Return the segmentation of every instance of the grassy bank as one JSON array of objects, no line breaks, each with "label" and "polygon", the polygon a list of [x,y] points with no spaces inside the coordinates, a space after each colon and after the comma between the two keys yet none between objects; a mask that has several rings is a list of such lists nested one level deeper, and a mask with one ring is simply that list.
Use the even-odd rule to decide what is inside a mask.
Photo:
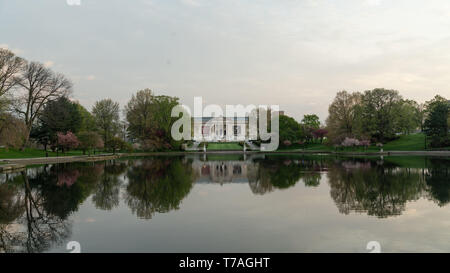
[{"label": "grassy bank", "polygon": [[237,143],[208,143],[207,150],[210,151],[217,151],[221,150],[226,151],[239,150],[243,150],[243,147],[241,146]]},{"label": "grassy bank", "polygon": [[[0,150],[0,159],[6,159],[27,158],[33,158],[46,157],[46,152],[42,150],[28,148],[23,151],[21,151],[17,149],[9,149],[7,150],[3,148],[1,149]],[[75,151],[70,151],[65,154],[59,153],[58,155],[61,156],[70,156],[83,155],[83,151],[73,150]],[[57,153],[55,152],[48,152],[48,156],[51,157],[56,157]]]},{"label": "grassy bank", "polygon": [[[425,151],[425,135],[420,133],[418,134],[402,135],[397,139],[393,141],[386,143],[383,147],[384,151]],[[309,144],[305,147],[301,145],[294,144],[289,147],[283,147],[279,149],[281,151],[286,150],[286,151],[290,150],[303,149],[309,151],[335,151],[334,147],[323,144],[317,143],[312,143],[314,144]],[[373,144],[365,150],[363,147],[353,148],[344,148],[344,150],[340,150],[338,151],[359,152],[377,152],[381,149]]]},{"label": "grassy bank", "polygon": [[[412,134],[410,135],[404,135],[393,141],[387,143],[383,146],[384,151],[424,151],[425,138],[424,134]],[[2,148],[0,150],[0,159],[9,159],[32,158],[46,157],[45,151],[36,149],[25,149],[25,151],[21,151],[17,149],[12,149],[6,150]],[[288,151],[303,151],[331,152],[336,151],[334,147],[318,143],[312,143],[314,144],[309,144],[305,147],[298,144],[294,144],[288,147],[280,147],[279,152]],[[238,143],[207,143],[207,151],[242,151],[243,147]],[[347,152],[351,153],[358,152],[379,152],[380,148],[373,145],[366,149],[360,147],[356,148],[346,148],[342,150],[337,150],[340,152]],[[82,151],[76,150],[67,152],[66,154],[59,154],[60,157],[67,156],[76,156],[83,155]],[[48,157],[56,157],[58,153],[52,152],[48,152]],[[449,150],[449,147],[442,149],[445,150]]]}]

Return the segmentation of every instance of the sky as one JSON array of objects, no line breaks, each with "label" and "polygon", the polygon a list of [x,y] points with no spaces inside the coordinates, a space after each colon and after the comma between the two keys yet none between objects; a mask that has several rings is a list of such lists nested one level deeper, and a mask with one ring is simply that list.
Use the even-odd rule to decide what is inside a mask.
[{"label": "sky", "polygon": [[149,87],[155,94],[179,97],[182,103],[192,108],[195,96],[202,96],[204,104],[279,105],[281,110],[300,121],[303,115],[315,113],[324,121],[327,115],[328,106],[338,91],[362,91],[381,87],[398,90],[404,97],[422,102],[431,99],[436,94],[450,97],[450,1],[446,0],[177,0],[80,0],[80,5],[72,5],[79,0],[0,0],[0,47],[7,48],[28,60],[41,62],[71,79],[74,84],[73,97],[90,110],[99,99],[111,98],[124,106],[134,92]]}]

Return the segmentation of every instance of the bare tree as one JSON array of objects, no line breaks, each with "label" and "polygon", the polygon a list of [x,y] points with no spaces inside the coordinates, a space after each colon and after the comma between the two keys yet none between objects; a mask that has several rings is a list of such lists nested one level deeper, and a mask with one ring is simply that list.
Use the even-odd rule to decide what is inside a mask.
[{"label": "bare tree", "polygon": [[16,101],[15,111],[23,118],[27,128],[27,132],[22,149],[27,145],[31,129],[33,124],[43,108],[45,104],[58,98],[64,96],[68,96],[72,90],[72,84],[64,75],[55,73],[40,63],[33,62],[26,64],[20,77],[18,83],[23,92]]},{"label": "bare tree", "polygon": [[9,50],[0,48],[0,97],[1,97],[17,84],[18,77],[17,76],[23,67],[25,62],[22,58],[18,57],[13,53]]}]

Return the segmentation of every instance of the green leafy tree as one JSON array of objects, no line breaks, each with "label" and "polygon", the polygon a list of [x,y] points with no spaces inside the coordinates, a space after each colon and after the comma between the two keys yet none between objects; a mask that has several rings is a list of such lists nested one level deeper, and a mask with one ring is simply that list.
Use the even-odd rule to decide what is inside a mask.
[{"label": "green leafy tree", "polygon": [[420,107],[418,103],[412,100],[402,100],[396,108],[397,112],[395,122],[396,120],[396,127],[398,132],[402,132],[405,134],[409,134],[420,127],[421,127],[421,111]]},{"label": "green leafy tree", "polygon": [[92,111],[96,125],[99,130],[99,132],[103,139],[104,143],[108,142],[110,138],[114,137],[117,133],[119,129],[120,120],[119,119],[119,103],[114,102],[110,99],[103,99],[105,100],[97,101],[95,104]]},{"label": "green leafy tree", "polygon": [[280,145],[284,145],[285,141],[289,141],[291,144],[300,140],[304,137],[303,132],[302,126],[293,118],[286,115],[283,115],[279,117],[279,137]]},{"label": "green leafy tree", "polygon": [[356,133],[356,124],[357,114],[354,107],[361,103],[361,93],[357,92],[353,93],[349,93],[346,91],[338,92],[332,103],[330,105],[328,109],[328,117],[326,122],[328,133],[327,137],[331,140],[332,143],[339,144],[347,137],[354,137]]},{"label": "green leafy tree", "polygon": [[48,144],[55,144],[58,132],[66,133],[70,131],[71,132],[76,133],[81,129],[82,117],[78,109],[78,104],[70,101],[67,97],[61,97],[56,100],[47,103],[40,116],[39,119],[38,125],[33,128],[30,136],[35,139],[44,146],[45,151]]},{"label": "green leafy tree", "polygon": [[128,134],[133,140],[137,140],[142,143],[143,148],[149,150],[156,150],[179,149],[181,144],[180,140],[175,142],[171,136],[171,127],[177,118],[171,116],[172,109],[179,104],[179,99],[175,97],[165,96],[157,96],[153,95],[150,89],[145,89],[137,92],[131,99],[125,108],[125,112],[128,125]]},{"label": "green leafy tree", "polygon": [[96,131],[97,129],[96,121],[95,120],[93,115],[85,108],[82,105],[78,103],[76,104],[79,114],[80,112],[81,118],[81,123],[79,131],[81,132],[86,131]]},{"label": "green leafy tree", "polygon": [[126,117],[128,124],[128,132],[131,137],[140,141],[142,141],[149,137],[152,129],[152,117],[154,110],[154,103],[153,99],[154,97],[150,89],[145,89],[137,92],[131,99],[125,107],[125,111]]},{"label": "green leafy tree", "polygon": [[119,150],[131,150],[131,145],[130,145],[119,137],[113,137],[109,139],[105,146],[110,150],[112,150],[113,154],[114,154]]},{"label": "green leafy tree", "polygon": [[312,115],[304,115],[304,118],[303,118],[301,123],[303,128],[304,135],[307,142],[311,142],[314,138],[314,136],[313,132],[316,130],[320,128],[320,121],[318,116],[314,114],[310,114]]},{"label": "green leafy tree", "polygon": [[450,113],[450,102],[443,100],[436,100],[428,105],[428,115],[425,121],[424,126],[424,130],[427,136],[431,138],[431,147],[441,147],[450,146],[449,133],[449,126],[448,121]]},{"label": "green leafy tree", "polygon": [[91,155],[91,151],[97,149],[101,149],[104,147],[104,143],[101,137],[98,133],[90,131],[85,131],[77,134],[78,139],[80,143],[79,147],[83,152],[84,155],[87,151],[89,156]]},{"label": "green leafy tree", "polygon": [[320,125],[320,121],[318,116],[314,114],[310,114],[312,115],[304,115],[304,117],[301,122],[302,122],[303,125],[309,128],[315,129],[319,129]]},{"label": "green leafy tree", "polygon": [[361,99],[361,104],[355,106],[355,108],[357,119],[357,123],[359,134],[367,135],[376,140],[377,141],[384,142],[394,138],[397,129],[395,125],[398,124],[398,108],[401,106],[402,98],[396,90],[391,90],[380,88],[377,89],[365,91]]}]

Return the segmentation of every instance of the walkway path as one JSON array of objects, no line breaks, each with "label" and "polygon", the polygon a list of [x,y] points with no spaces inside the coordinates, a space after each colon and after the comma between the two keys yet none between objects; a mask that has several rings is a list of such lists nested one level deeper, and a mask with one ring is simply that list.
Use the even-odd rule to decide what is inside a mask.
[{"label": "walkway path", "polygon": [[187,146],[186,151],[197,151],[201,150],[199,147],[200,142],[193,142],[193,143],[192,147],[188,147]]},{"label": "walkway path", "polygon": [[250,141],[246,141],[246,143],[250,148],[250,150],[257,151],[261,150],[260,149],[260,147],[259,147]]},{"label": "walkway path", "polygon": [[91,161],[99,161],[106,160],[115,159],[120,157],[120,155],[106,154],[99,154],[101,155],[89,156],[85,155],[75,156],[48,157],[30,158],[22,158],[4,159],[0,159],[0,162],[11,164],[21,164],[26,165],[41,164],[64,163],[70,162]]}]

